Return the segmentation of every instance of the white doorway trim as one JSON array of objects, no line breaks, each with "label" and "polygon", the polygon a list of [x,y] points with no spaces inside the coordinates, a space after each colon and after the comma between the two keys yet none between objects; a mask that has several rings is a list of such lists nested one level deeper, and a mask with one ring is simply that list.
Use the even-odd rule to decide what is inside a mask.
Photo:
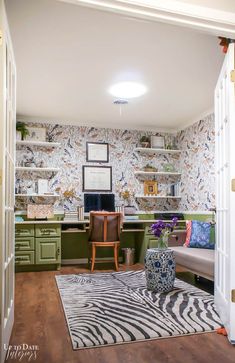
[{"label": "white doorway trim", "polygon": [[154,21],[158,21],[175,25],[188,27],[214,35],[235,38],[235,13],[214,9],[173,0],[91,0],[57,0],[65,2],[98,9],[108,11],[124,14],[133,17]]}]

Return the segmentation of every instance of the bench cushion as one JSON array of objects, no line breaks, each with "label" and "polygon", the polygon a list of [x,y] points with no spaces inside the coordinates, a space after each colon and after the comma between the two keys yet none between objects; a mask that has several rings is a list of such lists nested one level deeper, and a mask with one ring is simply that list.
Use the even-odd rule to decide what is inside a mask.
[{"label": "bench cushion", "polygon": [[214,250],[209,249],[193,248],[187,248],[179,246],[175,247],[170,247],[174,252],[176,263],[180,265],[185,267],[186,269],[198,272],[198,275],[205,276],[203,275],[210,277],[212,280],[214,277]]}]

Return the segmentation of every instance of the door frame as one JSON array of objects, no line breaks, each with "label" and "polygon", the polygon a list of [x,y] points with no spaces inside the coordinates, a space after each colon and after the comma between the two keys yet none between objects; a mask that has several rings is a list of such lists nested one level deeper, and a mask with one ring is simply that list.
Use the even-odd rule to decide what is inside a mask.
[{"label": "door frame", "polygon": [[16,114],[15,110],[16,102],[16,71],[15,62],[5,7],[4,0],[0,0],[0,29],[2,33],[0,65],[0,124],[1,128],[0,147],[0,220],[1,220],[0,227],[0,320],[0,362],[3,362],[7,351],[10,337],[14,321],[14,279],[15,275],[14,266],[14,203],[15,165],[15,130]]},{"label": "door frame", "polygon": [[215,8],[210,8],[173,0],[110,0],[56,0],[73,4],[121,14],[135,18],[166,23],[178,26],[182,26],[210,34],[216,36],[222,36],[230,38],[235,38],[235,17],[233,12],[219,10]]}]

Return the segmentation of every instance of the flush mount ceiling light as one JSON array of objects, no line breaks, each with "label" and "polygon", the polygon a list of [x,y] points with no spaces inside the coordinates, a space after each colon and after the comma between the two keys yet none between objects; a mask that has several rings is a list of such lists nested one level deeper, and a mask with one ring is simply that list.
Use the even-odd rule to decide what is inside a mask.
[{"label": "flush mount ceiling light", "polygon": [[115,84],[109,89],[109,93],[116,97],[123,99],[127,99],[139,97],[146,93],[147,92],[147,88],[142,84],[135,82],[120,82],[116,84]]}]

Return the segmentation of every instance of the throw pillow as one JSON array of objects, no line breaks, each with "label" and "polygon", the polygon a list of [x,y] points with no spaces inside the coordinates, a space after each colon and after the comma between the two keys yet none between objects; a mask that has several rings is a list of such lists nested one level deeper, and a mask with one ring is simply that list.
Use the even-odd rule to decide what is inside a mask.
[{"label": "throw pillow", "polygon": [[192,221],[188,220],[186,222],[186,237],[185,242],[183,246],[185,247],[189,247],[190,240],[191,236],[191,231]]},{"label": "throw pillow", "polygon": [[197,248],[214,249],[214,243],[210,243],[212,242],[210,237],[211,235],[211,224],[206,222],[196,221],[192,221],[191,232],[191,236],[190,240],[189,247],[193,248]]}]

